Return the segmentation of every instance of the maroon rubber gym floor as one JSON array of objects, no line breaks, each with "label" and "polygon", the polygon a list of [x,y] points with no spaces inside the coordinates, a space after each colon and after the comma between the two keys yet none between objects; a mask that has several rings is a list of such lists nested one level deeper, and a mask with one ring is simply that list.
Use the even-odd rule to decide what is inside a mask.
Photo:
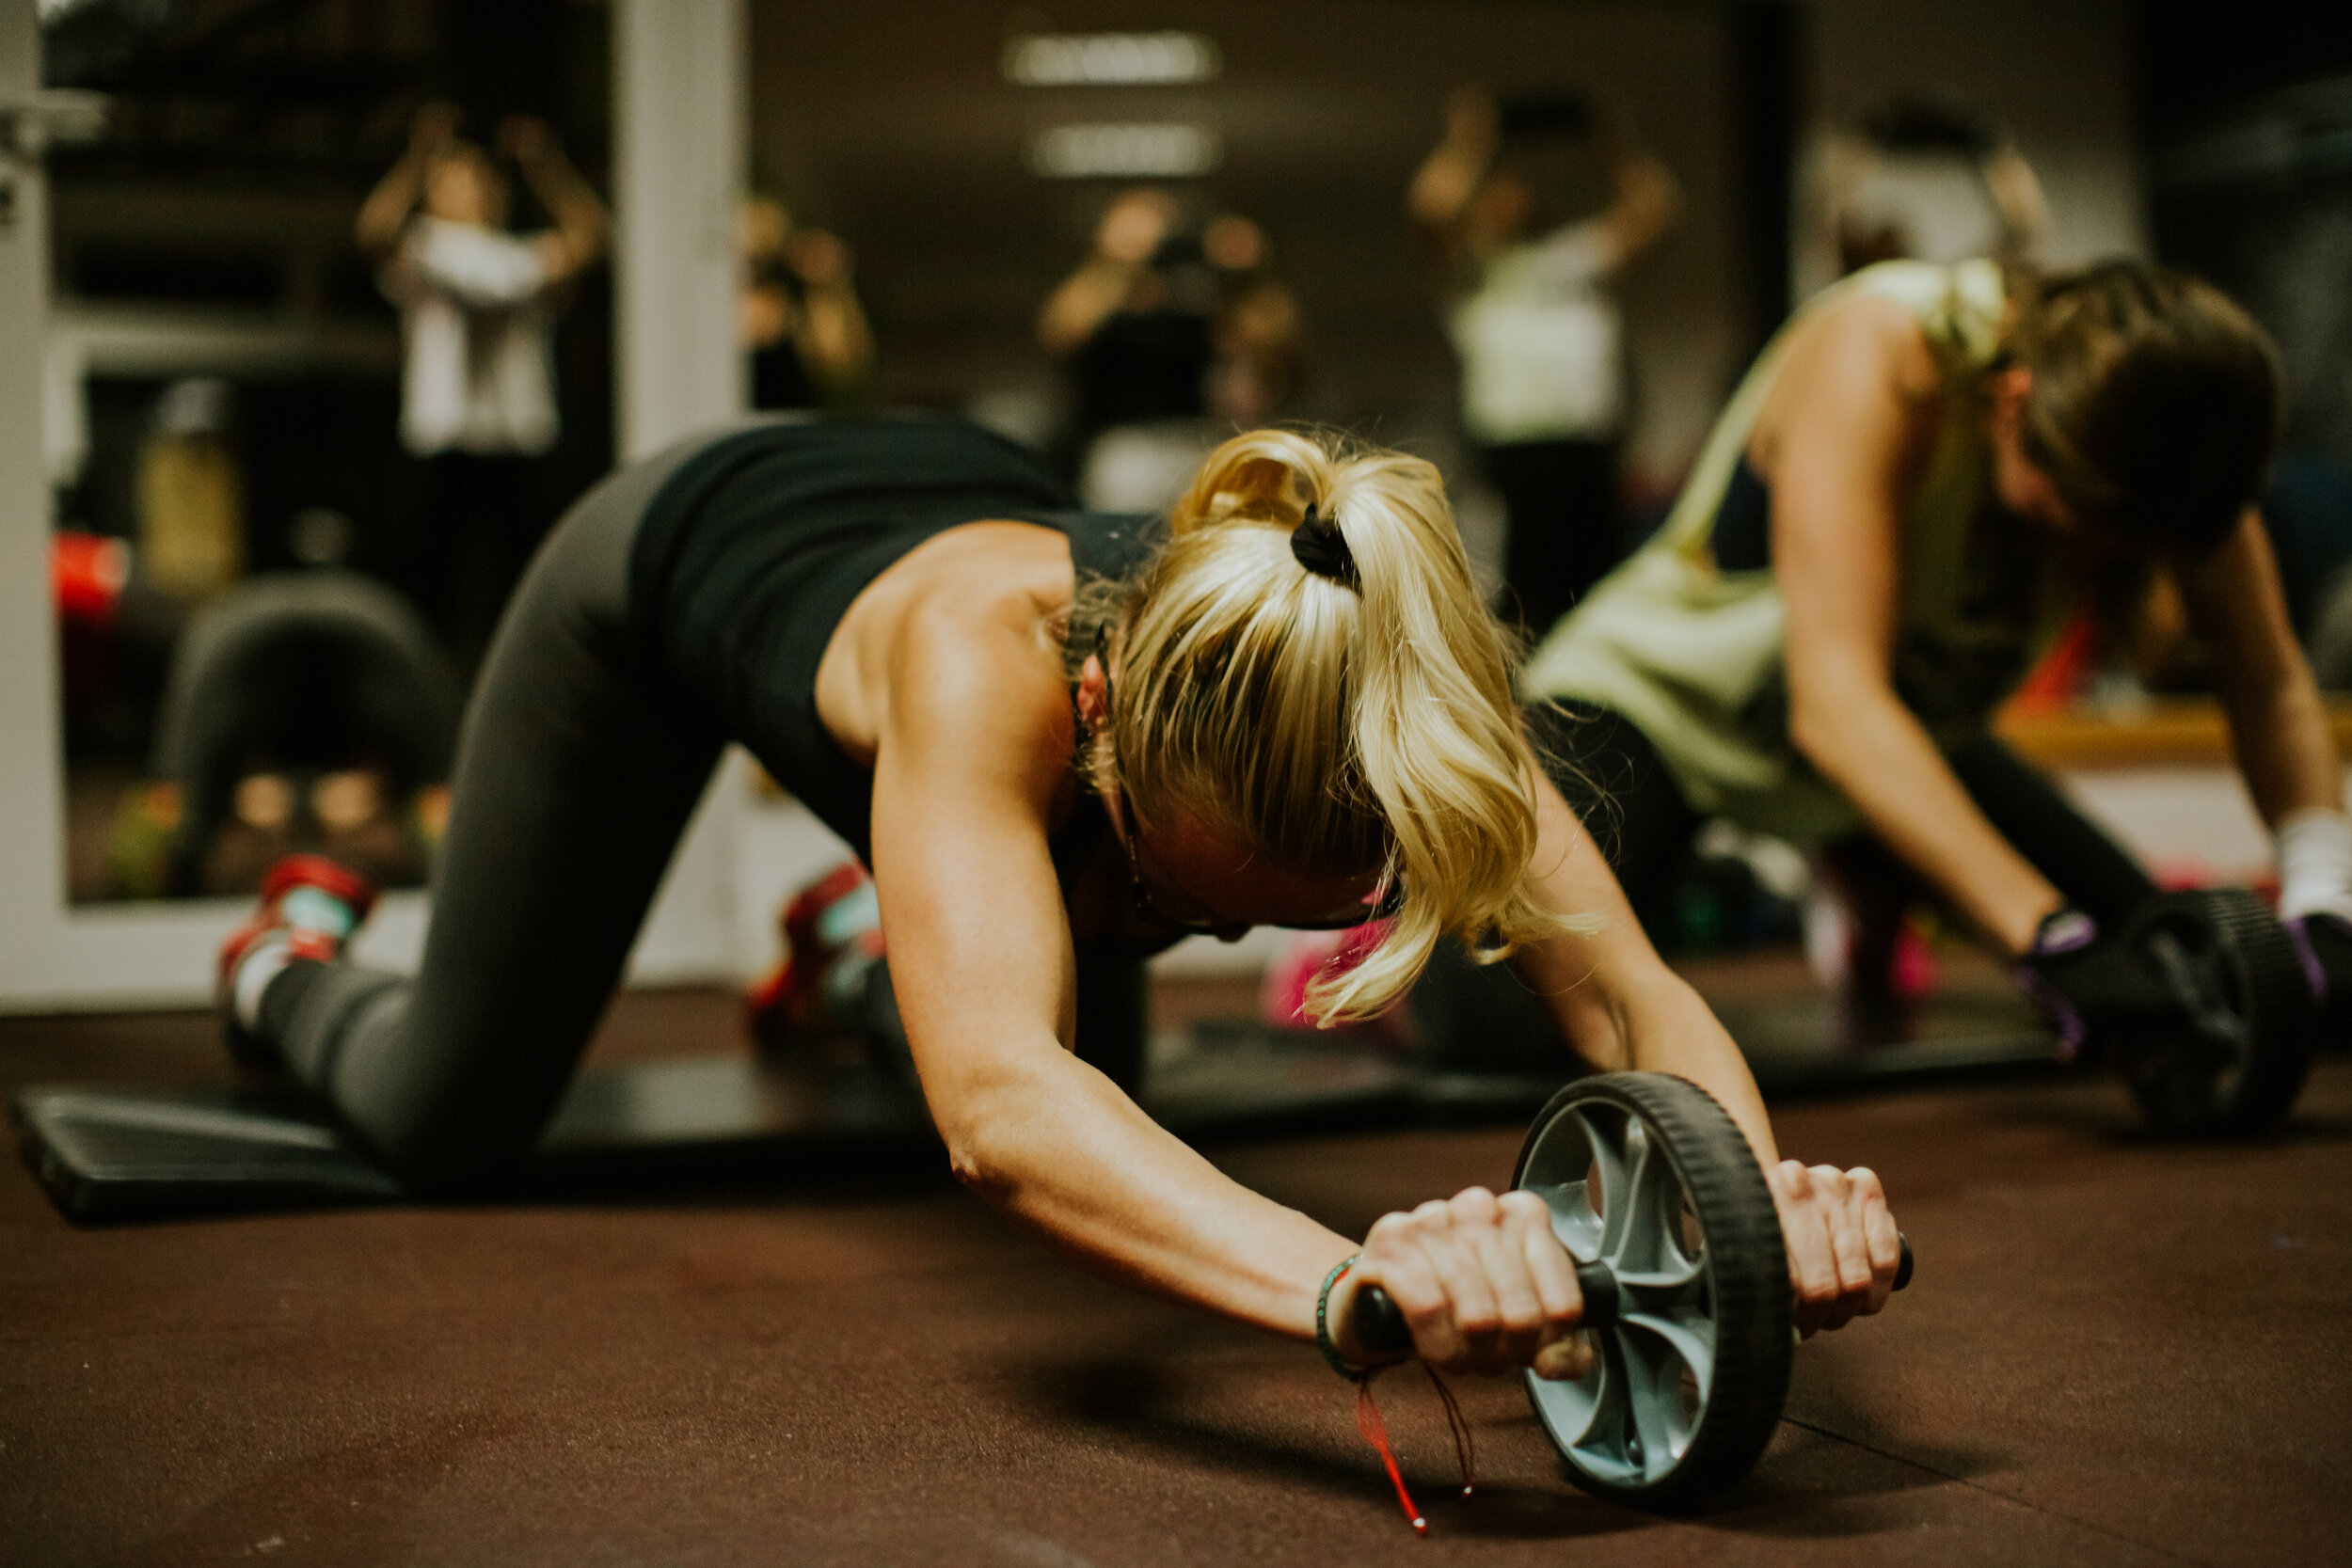
[{"label": "maroon rubber gym floor", "polygon": [[[2145,1138],[2120,1085],[2077,1080],[1902,1090],[1777,1108],[1788,1152],[1879,1169],[1921,1258],[1918,1282],[1884,1317],[1804,1349],[1784,1428],[1746,1485],[1701,1519],[1662,1523],[1589,1499],[1567,1483],[1514,1385],[1461,1384],[1479,1443],[1479,1495],[1458,1501],[1445,1427],[1418,1373],[1382,1379],[1381,1400],[1431,1532],[1414,1538],[1352,1420],[1352,1394],[1308,1351],[1200,1319],[1088,1278],[928,1168],[803,1189],[704,1191],[488,1207],[316,1213],[77,1231],[59,1218],[21,1165],[0,1173],[0,1562],[21,1564],[943,1563],[1041,1568],[1148,1564],[2348,1563],[2352,1544],[2352,1059],[2324,1061],[2288,1132],[2260,1146],[2159,1146]],[[1516,1129],[1339,1134],[1217,1148],[1232,1175],[1352,1234],[1386,1209],[1510,1174]],[[202,1018],[0,1020],[0,1083],[191,1080],[226,1076]],[[723,997],[629,997],[599,1051],[647,1053],[725,1037],[733,1012]]]}]

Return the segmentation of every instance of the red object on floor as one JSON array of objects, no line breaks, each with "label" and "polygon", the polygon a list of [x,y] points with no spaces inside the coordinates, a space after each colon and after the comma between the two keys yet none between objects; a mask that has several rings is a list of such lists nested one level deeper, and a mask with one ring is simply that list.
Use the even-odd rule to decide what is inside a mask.
[{"label": "red object on floor", "polygon": [[1940,972],[1931,942],[1916,918],[1907,913],[1897,932],[1890,956],[1886,982],[1891,994],[1908,1001],[1918,1001],[1933,995],[1939,987]]}]

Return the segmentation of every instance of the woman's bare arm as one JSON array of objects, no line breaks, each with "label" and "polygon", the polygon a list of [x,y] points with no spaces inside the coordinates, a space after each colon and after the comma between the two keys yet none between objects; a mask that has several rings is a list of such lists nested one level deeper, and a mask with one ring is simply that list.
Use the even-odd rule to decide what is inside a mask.
[{"label": "woman's bare arm", "polygon": [[1150,274],[1152,260],[1175,222],[1176,205],[1163,193],[1143,188],[1116,198],[1098,225],[1093,248],[1088,259],[1052,292],[1041,308],[1036,330],[1041,346],[1057,356],[1073,353],[1087,342],[1108,317],[1120,310]]},{"label": "woman's bare arm", "polygon": [[860,388],[872,369],[876,345],[851,279],[851,258],[848,245],[829,232],[812,230],[796,232],[786,243],[786,259],[803,285],[803,296],[791,326],[795,344],[811,375],[829,395],[837,397]]},{"label": "woman's bare arm", "polygon": [[2201,562],[2176,568],[2175,574],[2191,624],[2213,652],[2218,693],[2227,715],[2238,767],[2262,815],[2274,827],[2296,811],[2344,809],[2343,773],[2324,704],[2292,628],[2270,543],[2257,514],[2249,508],[2221,547]]},{"label": "woman's bare arm", "polygon": [[1577,1054],[1597,1069],[1673,1072],[1712,1094],[1747,1137],[1774,1197],[1784,1234],[1801,1329],[1833,1328],[1883,1307],[1900,1259],[1900,1240],[1875,1173],[1781,1159],[1759,1091],[1738,1046],[1697,992],[1664,964],[1641,929],[1613,876],[1570,808],[1530,758],[1538,796],[1539,840],[1534,873],[1538,899],[1553,912],[1595,917],[1596,929],[1558,935],[1516,957],[1513,967],[1544,1002]]},{"label": "woman's bare arm", "polygon": [[1814,767],[1852,803],[1877,835],[2010,954],[2027,951],[2042,919],[2064,903],[2055,887],[1997,832],[1974,804],[1893,686],[1891,665],[1900,579],[1899,518],[1915,478],[1912,459],[1923,406],[1931,418],[1938,377],[1916,324],[1891,303],[1859,298],[1827,313],[1792,344],[1763,417],[1770,436],[1759,466],[1771,485],[1772,557],[1786,609],[1790,736]]},{"label": "woman's bare arm", "polygon": [[1072,938],[1047,846],[1046,813],[1072,754],[1066,695],[1025,631],[927,614],[898,641],[876,759],[874,866],[898,1002],[928,1101],[960,1180],[1094,1269],[1131,1285],[1294,1338],[1312,1338],[1317,1282],[1354,1244],[1304,1215],[1239,1186],[1151,1120],[1115,1084],[1073,1055],[1075,974]]},{"label": "woman's bare arm", "polygon": [[533,194],[556,224],[554,231],[534,239],[551,286],[579,275],[602,257],[609,240],[610,214],[601,198],[567,159],[551,131],[533,117],[515,115],[501,124],[500,135],[502,148],[516,160]]},{"label": "woman's bare arm", "polygon": [[1443,136],[1417,170],[1407,188],[1406,209],[1415,226],[1441,248],[1451,250],[1451,232],[1485,178],[1501,142],[1497,109],[1492,95],[1479,87],[1459,87],[1448,98]]},{"label": "woman's bare arm", "polygon": [[1779,1156],[1760,1094],[1738,1047],[1703,1000],[1658,957],[1599,852],[1556,787],[1534,768],[1540,835],[1533,873],[1539,902],[1554,912],[1590,918],[1597,929],[1560,935],[1514,957],[1514,971],[1545,1006],[1577,1054],[1598,1069],[1671,1072],[1697,1083],[1719,1101],[1746,1135],[1761,1164],[1769,1167]]},{"label": "woman's bare arm", "polygon": [[388,255],[398,243],[407,220],[424,196],[425,183],[435,161],[455,137],[459,116],[453,105],[427,104],[420,107],[412,122],[410,143],[401,158],[381,179],[363,203],[355,224],[355,240],[360,251],[374,258]]},{"label": "woman's bare arm", "polygon": [[1612,199],[1599,217],[1608,234],[1613,267],[1622,266],[1664,236],[1679,220],[1685,208],[1679,183],[1664,162],[1634,141],[1629,130],[1612,117],[1603,118],[1597,152],[1612,187]]},{"label": "woman's bare arm", "polygon": [[1090,339],[1101,324],[1119,309],[1146,268],[1142,261],[1091,257],[1059,284],[1041,306],[1036,332],[1041,346],[1057,356],[1073,353]]}]

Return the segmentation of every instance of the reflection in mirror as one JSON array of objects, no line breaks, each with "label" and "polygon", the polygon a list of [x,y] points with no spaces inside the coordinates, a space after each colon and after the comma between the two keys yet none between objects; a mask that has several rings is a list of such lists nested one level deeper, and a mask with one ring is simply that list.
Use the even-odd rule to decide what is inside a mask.
[{"label": "reflection in mirror", "polygon": [[178,0],[68,0],[40,7],[46,85],[105,95],[105,128],[91,141],[51,148],[54,309],[45,341],[47,452],[56,502],[51,574],[60,642],[71,901],[243,895],[287,851],[323,849],[389,886],[421,883],[440,833],[456,713],[502,603],[546,528],[612,461],[609,300],[605,273],[609,20],[602,6],[547,0],[465,7],[434,0],[310,0],[260,7]]}]

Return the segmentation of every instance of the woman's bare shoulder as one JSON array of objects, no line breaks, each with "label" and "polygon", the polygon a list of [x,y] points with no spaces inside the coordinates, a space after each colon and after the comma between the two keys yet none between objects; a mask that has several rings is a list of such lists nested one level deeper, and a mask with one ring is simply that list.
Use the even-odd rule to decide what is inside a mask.
[{"label": "woman's bare shoulder", "polygon": [[1067,540],[1054,530],[1013,522],[982,522],[928,542],[923,560],[911,555],[903,594],[884,624],[885,644],[875,662],[873,736],[876,746],[894,742],[927,759],[961,757],[990,772],[1041,779],[1064,768],[1071,746],[1069,700],[1057,632],[1073,589]]},{"label": "woman's bare shoulder", "polygon": [[1914,312],[1896,300],[1858,292],[1811,315],[1799,326],[1789,345],[1788,370],[1804,377],[1829,375],[1860,383],[1910,402],[1937,395],[1942,384],[1941,368],[1927,333]]},{"label": "woman's bare shoulder", "polygon": [[1775,471],[1782,439],[1793,432],[1830,430],[1853,438],[1877,430],[1899,450],[1913,451],[1930,435],[1942,406],[1943,376],[1932,348],[1915,318],[1897,301],[1857,293],[1813,313],[1795,327],[1772,388],[1758,413],[1749,451],[1768,479]]}]

